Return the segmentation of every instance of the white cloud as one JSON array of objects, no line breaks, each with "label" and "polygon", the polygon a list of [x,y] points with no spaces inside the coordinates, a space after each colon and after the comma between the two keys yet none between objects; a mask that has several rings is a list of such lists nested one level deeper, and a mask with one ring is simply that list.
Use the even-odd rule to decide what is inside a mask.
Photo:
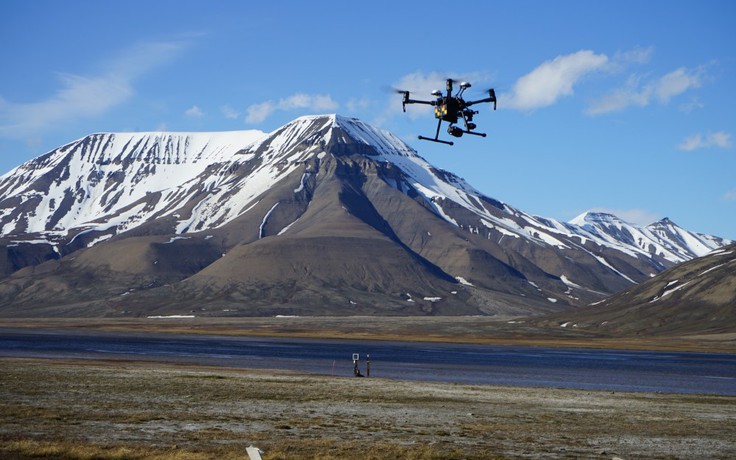
[{"label": "white cloud", "polygon": [[683,93],[691,88],[698,88],[701,84],[701,78],[700,71],[689,71],[684,68],[680,68],[663,76],[657,83],[655,89],[655,93],[660,102],[664,104],[668,103],[671,98]]},{"label": "white cloud", "polygon": [[310,107],[311,98],[308,94],[299,93],[280,100],[277,107],[282,110],[291,110]]},{"label": "white cloud", "polygon": [[640,46],[628,51],[616,53],[613,60],[629,63],[644,64],[649,62],[654,51],[654,47],[641,48]]},{"label": "white cloud", "polygon": [[103,65],[106,70],[96,75],[77,75],[65,73],[58,74],[60,88],[51,96],[39,101],[20,103],[0,99],[0,137],[12,137],[19,138],[34,136],[60,123],[86,118],[99,116],[130,99],[136,93],[132,83],[138,78],[173,58],[185,47],[185,42],[150,42],[140,44],[121,54]]},{"label": "white cloud", "polygon": [[591,209],[591,211],[612,214],[627,222],[641,226],[645,226],[661,220],[661,215],[653,212],[637,208],[631,209],[620,209],[600,207]]},{"label": "white cloud", "polygon": [[224,117],[228,119],[237,119],[240,115],[240,113],[231,107],[227,105],[220,107],[220,110]]},{"label": "white cloud", "polygon": [[543,63],[535,69],[517,80],[511,93],[499,95],[499,106],[521,110],[532,110],[552,105],[560,98],[574,94],[574,85],[591,72],[603,69],[608,61],[608,57],[602,54],[596,54],[589,50],[582,50],[575,53],[559,56]]},{"label": "white cloud", "polygon": [[681,67],[661,77],[646,81],[642,76],[634,75],[629,77],[624,87],[615,90],[592,104],[586,112],[590,115],[598,115],[620,110],[632,106],[646,107],[655,100],[663,105],[668,103],[673,97],[680,95],[691,89],[701,87],[704,73],[704,68],[689,69]]},{"label": "white cloud", "polygon": [[631,50],[616,52],[609,62],[606,67],[609,72],[621,72],[628,66],[631,64],[645,64],[649,62],[654,52],[654,47],[640,48],[642,47],[637,47]]},{"label": "white cloud", "polygon": [[637,75],[633,75],[629,77],[625,86],[615,90],[595,101],[585,112],[589,115],[597,115],[620,110],[632,105],[640,106],[644,106],[648,105],[650,97],[649,91],[640,91],[638,87],[640,79]]},{"label": "white cloud", "polygon": [[55,95],[45,100],[29,103],[6,103],[0,104],[0,136],[15,137],[22,137],[42,131],[55,123],[81,118],[98,116],[110,109],[122,103],[135,93],[129,81],[113,75],[106,75],[94,77],[85,77],[67,74],[60,74],[59,78],[62,86]]},{"label": "white cloud", "polygon": [[330,95],[317,95],[313,97],[313,102],[312,107],[317,110],[334,111],[339,107],[339,104],[332,99]]},{"label": "white cloud", "polygon": [[366,98],[362,98],[358,99],[356,98],[352,98],[345,104],[349,112],[353,112],[365,110],[369,109],[373,104],[373,100]]},{"label": "white cloud", "polygon": [[687,137],[678,147],[680,150],[689,151],[708,148],[719,148],[726,149],[732,147],[732,135],[724,131],[719,131],[717,132],[712,132],[704,135],[700,133]]},{"label": "white cloud", "polygon": [[723,199],[727,201],[736,201],[736,189],[732,189],[724,194]]},{"label": "white cloud", "polygon": [[250,105],[246,110],[246,115],[245,119],[246,123],[253,124],[257,124],[262,122],[272,114],[276,109],[276,105],[271,101],[267,101],[261,103]]},{"label": "white cloud", "polygon": [[339,105],[334,101],[330,95],[297,93],[288,97],[283,98],[276,102],[270,100],[268,101],[250,105],[246,110],[245,122],[251,124],[261,123],[277,111],[283,111],[308,110],[321,112],[330,111],[335,111]]},{"label": "white cloud", "polygon": [[693,97],[688,101],[680,105],[680,110],[687,113],[691,112],[695,110],[704,108],[705,104],[697,97]]},{"label": "white cloud", "polygon": [[196,105],[193,105],[192,107],[188,109],[184,112],[187,117],[194,118],[200,118],[204,116],[204,112]]}]

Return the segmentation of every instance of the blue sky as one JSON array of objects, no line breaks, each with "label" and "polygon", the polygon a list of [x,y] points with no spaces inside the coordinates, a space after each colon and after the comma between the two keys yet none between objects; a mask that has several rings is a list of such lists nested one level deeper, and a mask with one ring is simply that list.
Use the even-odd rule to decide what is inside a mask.
[{"label": "blue sky", "polygon": [[[288,1],[278,2],[206,1],[39,1],[0,1],[0,171],[4,172],[54,148],[94,132],[137,131],[214,131],[247,129],[272,130],[303,114],[334,113],[356,117],[398,134],[430,162],[459,175],[485,194],[539,216],[568,220],[587,210],[609,211],[630,222],[645,224],[666,217],[690,230],[736,239],[736,31],[736,1],[628,1],[400,2]],[[484,106],[475,119],[488,138],[462,137],[451,147],[416,140],[418,134],[433,135],[436,126],[429,107],[415,106],[404,115],[395,87],[414,91],[413,96],[428,98],[430,89],[442,88],[448,76],[473,82],[466,95],[481,97],[483,90],[494,86],[500,99],[496,113]]]}]

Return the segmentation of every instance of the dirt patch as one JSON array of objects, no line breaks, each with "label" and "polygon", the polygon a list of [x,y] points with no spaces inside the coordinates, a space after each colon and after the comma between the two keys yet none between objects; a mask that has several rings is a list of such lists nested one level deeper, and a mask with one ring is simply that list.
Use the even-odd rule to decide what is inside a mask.
[{"label": "dirt patch", "polygon": [[[245,447],[254,444],[266,452],[265,459],[298,458],[532,458],[547,456],[562,458],[734,458],[736,452],[736,397],[607,392],[408,382],[383,379],[361,379],[305,375],[279,371],[233,369],[151,363],[25,359],[0,359],[0,455],[4,458],[30,458],[36,450],[55,450],[59,458],[244,458]],[[72,454],[73,449],[92,452],[87,456]]]}]

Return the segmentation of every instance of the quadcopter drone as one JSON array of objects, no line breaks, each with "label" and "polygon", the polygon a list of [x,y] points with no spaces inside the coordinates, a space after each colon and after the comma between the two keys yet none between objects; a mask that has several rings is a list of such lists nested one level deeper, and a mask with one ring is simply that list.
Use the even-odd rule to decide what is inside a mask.
[{"label": "quadcopter drone", "polygon": [[[427,101],[410,99],[410,91],[400,90],[396,91],[403,95],[402,108],[406,113],[406,104],[424,104],[434,106],[434,114],[438,121],[437,130],[434,138],[419,136],[419,139],[450,145],[455,145],[452,141],[440,140],[439,135],[442,121],[447,121],[449,125],[447,131],[450,135],[460,138],[463,134],[468,134],[486,137],[487,134],[473,131],[477,126],[473,121],[473,116],[479,112],[469,108],[473,105],[486,102],[493,103],[494,110],[496,110],[496,97],[494,89],[488,90],[489,97],[474,101],[465,101],[462,96],[465,90],[472,85],[467,82],[460,82],[460,90],[453,96],[453,79],[446,79],[446,86],[447,95],[443,96],[441,91],[436,90],[431,93],[437,99],[433,101]],[[465,129],[455,125],[460,118],[463,122]]]}]

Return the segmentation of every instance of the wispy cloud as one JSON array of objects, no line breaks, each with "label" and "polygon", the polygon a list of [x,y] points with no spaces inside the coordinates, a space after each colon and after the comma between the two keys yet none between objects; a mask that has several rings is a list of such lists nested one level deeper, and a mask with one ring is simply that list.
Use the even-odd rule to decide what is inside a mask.
[{"label": "wispy cloud", "polygon": [[724,194],[723,199],[726,201],[736,201],[736,189],[732,189]]},{"label": "wispy cloud", "polygon": [[597,54],[589,50],[582,50],[575,53],[559,56],[543,63],[529,73],[523,76],[517,80],[511,93],[499,95],[499,106],[507,108],[522,110],[532,110],[552,105],[561,98],[573,94],[575,85],[588,74],[603,69],[609,60],[607,56],[602,54]]},{"label": "wispy cloud", "polygon": [[591,211],[612,214],[626,222],[642,226],[645,226],[661,220],[662,216],[657,213],[642,209],[635,208],[631,209],[621,209],[601,207],[591,209]]},{"label": "wispy cloud", "polygon": [[632,64],[639,65],[649,63],[654,53],[654,47],[649,47],[645,48],[641,47],[636,47],[630,50],[616,52],[606,65],[606,70],[612,73],[622,72]]},{"label": "wispy cloud", "polygon": [[724,131],[718,131],[705,134],[698,133],[688,137],[680,144],[678,146],[679,150],[690,151],[709,148],[717,148],[726,149],[732,147],[732,138],[731,134]]},{"label": "wispy cloud", "polygon": [[346,107],[349,112],[363,111],[369,109],[373,106],[374,102],[372,99],[363,97],[365,98],[350,98],[346,104]]},{"label": "wispy cloud", "polygon": [[134,94],[134,90],[128,80],[112,75],[88,77],[66,74],[59,74],[59,78],[62,88],[53,96],[45,100],[28,103],[14,103],[0,100],[0,136],[4,137],[21,138],[31,135],[36,135],[57,122],[63,122],[80,118],[97,116],[120,104]]},{"label": "wispy cloud", "polygon": [[220,107],[220,110],[224,117],[228,119],[235,119],[239,118],[240,114],[240,113],[231,107],[227,105]]},{"label": "wispy cloud", "polygon": [[626,84],[622,87],[613,91],[591,104],[586,113],[590,115],[598,115],[621,110],[631,106],[645,107],[654,102],[666,104],[674,97],[680,95],[693,88],[701,87],[705,71],[703,67],[692,69],[681,67],[663,76],[656,78],[649,78],[638,75],[633,75],[628,78]]},{"label": "wispy cloud", "polygon": [[330,95],[298,93],[276,101],[270,100],[255,104],[250,105],[246,110],[245,122],[251,124],[257,124],[262,122],[278,111],[290,111],[305,110],[322,112],[325,111],[334,111],[339,107],[338,103],[334,101]]},{"label": "wispy cloud", "polygon": [[196,105],[194,105],[188,109],[184,112],[185,116],[189,117],[190,118],[201,118],[204,116],[204,112]]},{"label": "wispy cloud", "polygon": [[[554,105],[564,98],[573,96],[577,87],[597,74],[605,76],[619,75],[632,66],[648,65],[654,54],[654,47],[636,47],[609,55],[588,50],[581,50],[573,53],[561,55],[546,61],[516,80],[510,91],[498,92],[499,108],[523,111],[530,111]],[[630,106],[646,106],[653,103],[666,104],[676,97],[694,88],[700,87],[706,78],[704,65],[696,68],[681,67],[660,77],[633,74],[627,78],[621,88],[614,90],[595,101],[586,110],[587,115],[598,115],[623,109]],[[411,91],[411,97],[422,100],[431,100],[430,92],[438,89],[444,91],[445,80],[449,75],[460,80],[467,80],[484,86],[492,80],[489,73],[477,72],[462,74],[417,71],[403,76],[393,86],[398,89]],[[386,105],[386,109],[374,119],[374,123],[379,125],[401,111],[401,98],[393,93]],[[406,106],[407,116],[413,119],[433,114],[425,106],[413,104]],[[698,98],[692,98],[687,105],[681,104],[680,110],[692,110],[703,107]]]},{"label": "wispy cloud", "polygon": [[694,97],[689,100],[683,103],[679,107],[682,112],[688,113],[700,109],[704,109],[705,105],[698,97]]},{"label": "wispy cloud", "polygon": [[101,115],[130,99],[135,94],[134,81],[175,57],[187,46],[183,40],[175,42],[152,42],[139,44],[122,53],[112,60],[102,63],[104,70],[95,75],[79,75],[64,73],[58,73],[59,88],[55,93],[45,99],[33,102],[17,102],[0,99],[0,137],[22,138],[36,135],[57,124]]}]

